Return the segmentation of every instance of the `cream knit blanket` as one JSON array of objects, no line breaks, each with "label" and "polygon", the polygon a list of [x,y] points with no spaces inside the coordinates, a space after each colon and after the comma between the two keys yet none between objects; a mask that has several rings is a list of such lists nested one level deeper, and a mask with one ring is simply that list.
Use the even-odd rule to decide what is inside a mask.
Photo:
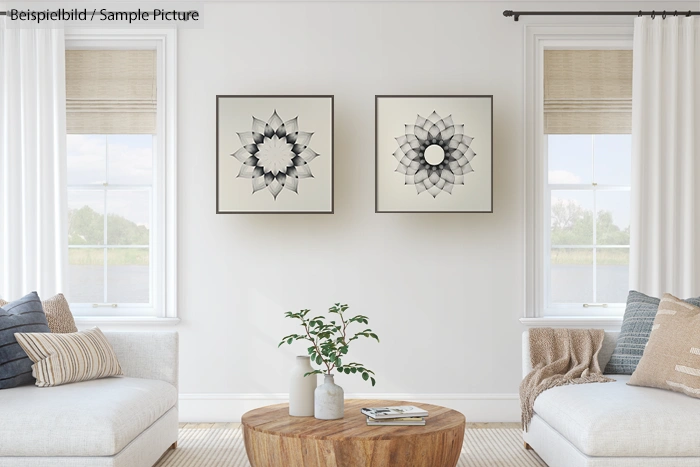
[{"label": "cream knit blanket", "polygon": [[520,385],[521,419],[523,428],[526,432],[533,415],[533,408],[536,398],[547,389],[563,385],[599,382],[610,382],[615,380],[603,376],[598,363],[598,354],[601,348],[604,336],[604,331],[595,329],[570,329],[532,328],[529,333],[530,358],[533,370],[523,380]]}]

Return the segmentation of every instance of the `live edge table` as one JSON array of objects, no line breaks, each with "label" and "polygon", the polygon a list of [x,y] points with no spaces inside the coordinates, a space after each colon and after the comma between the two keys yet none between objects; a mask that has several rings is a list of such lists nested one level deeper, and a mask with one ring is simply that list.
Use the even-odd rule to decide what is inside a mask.
[{"label": "live edge table", "polygon": [[[466,421],[464,414],[441,406],[401,401],[369,400],[346,400],[344,418],[339,420],[318,420],[312,417],[292,417],[288,415],[288,404],[273,405],[250,411],[243,415],[242,422],[246,450],[251,467],[455,467],[458,461],[464,437]],[[359,412],[362,407],[398,406],[398,405],[413,405],[426,409],[429,413],[425,426],[366,426],[366,417]]]}]

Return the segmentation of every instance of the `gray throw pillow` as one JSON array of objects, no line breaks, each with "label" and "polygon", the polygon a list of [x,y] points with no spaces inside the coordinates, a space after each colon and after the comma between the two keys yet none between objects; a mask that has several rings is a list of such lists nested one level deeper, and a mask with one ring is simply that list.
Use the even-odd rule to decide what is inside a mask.
[{"label": "gray throw pillow", "polygon": [[50,332],[40,299],[35,291],[17,300],[0,307],[0,389],[5,389],[35,383],[32,374],[32,362],[17,341],[14,334],[20,332]]},{"label": "gray throw pillow", "polygon": [[[611,358],[604,371],[605,374],[618,374],[631,375],[635,370],[643,354],[650,335],[660,302],[659,298],[651,297],[633,290],[629,292],[620,334]],[[685,301],[695,306],[700,306],[700,297],[687,299]]]}]

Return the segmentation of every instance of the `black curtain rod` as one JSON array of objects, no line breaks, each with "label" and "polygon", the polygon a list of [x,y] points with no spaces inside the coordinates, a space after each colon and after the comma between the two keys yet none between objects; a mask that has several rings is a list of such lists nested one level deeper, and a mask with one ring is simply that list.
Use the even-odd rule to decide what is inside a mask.
[{"label": "black curtain rod", "polygon": [[505,10],[502,16],[509,17],[513,17],[514,21],[519,21],[519,16],[650,16],[654,19],[657,15],[665,18],[668,16],[691,16],[700,15],[700,11],[694,11],[680,12],[676,10],[669,12],[665,10],[657,12],[655,11],[583,11],[521,11]]}]

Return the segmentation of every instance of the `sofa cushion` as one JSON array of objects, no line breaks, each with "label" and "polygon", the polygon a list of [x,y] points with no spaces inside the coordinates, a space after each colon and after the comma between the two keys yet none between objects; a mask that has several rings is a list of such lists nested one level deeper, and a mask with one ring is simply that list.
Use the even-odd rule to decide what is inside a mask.
[{"label": "sofa cushion", "polygon": [[637,368],[629,380],[629,385],[652,387],[680,392],[692,397],[700,398],[700,307],[694,306],[669,294],[664,294],[657,313],[647,346]]},{"label": "sofa cushion", "polygon": [[[0,390],[35,383],[32,374],[32,362],[16,340],[15,333],[22,332],[48,333],[50,332],[41,302],[36,292],[31,293],[19,299],[0,307]],[[1,415],[4,408],[0,408]]]},{"label": "sofa cushion", "polygon": [[130,442],[174,406],[177,401],[177,389],[165,381],[125,377],[95,380],[48,388],[26,386],[0,391],[0,456],[111,456],[119,452]]},{"label": "sofa cushion", "polygon": [[20,345],[34,363],[32,375],[36,378],[36,386],[47,387],[113,376],[123,375],[121,367],[112,347],[98,327],[74,333],[16,333],[15,337]]},{"label": "sofa cushion", "polygon": [[71,311],[68,303],[64,295],[60,293],[52,297],[44,300],[43,299],[42,304],[48,323],[50,329],[52,333],[72,333],[78,331]]},{"label": "sofa cushion", "polygon": [[[635,370],[643,354],[651,332],[653,324],[660,302],[659,298],[651,297],[631,289],[628,296],[621,329],[613,354],[604,370],[604,374],[622,374],[631,375]],[[700,307],[700,297],[696,298],[689,298],[684,301]]]},{"label": "sofa cushion", "polygon": [[535,413],[567,439],[583,453],[589,456],[606,456],[610,457],[631,456],[653,457],[664,456],[700,456],[700,401],[681,394],[659,389],[630,386],[626,384],[629,379],[628,375],[612,375],[616,382],[602,384],[596,383],[558,387],[546,391],[539,396],[534,405]]}]

